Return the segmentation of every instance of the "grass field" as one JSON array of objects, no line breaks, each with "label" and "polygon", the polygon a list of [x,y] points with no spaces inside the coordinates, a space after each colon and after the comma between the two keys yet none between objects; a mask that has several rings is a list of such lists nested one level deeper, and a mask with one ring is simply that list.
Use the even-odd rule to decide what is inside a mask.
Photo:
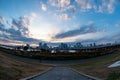
[{"label": "grass field", "polygon": [[[26,62],[18,61],[18,60],[8,57],[4,55],[0,54],[0,80],[18,80],[18,79],[33,75],[37,73],[41,72],[48,69],[49,68],[53,67],[49,65],[45,65],[35,62],[37,63],[29,62],[30,63]],[[112,54],[111,56],[107,56],[103,58],[95,59],[97,60],[92,60],[88,61],[75,64],[72,64],[68,65],[68,66],[77,70],[86,74],[97,77],[102,79],[111,80],[118,80],[116,79],[120,80],[120,79],[118,79],[120,75],[120,67],[112,68],[107,68],[108,66],[116,61],[120,60],[120,53],[116,53],[118,54]],[[61,66],[65,66],[67,65],[63,65]]]},{"label": "grass field", "polygon": [[[109,80],[120,80],[120,71],[120,67],[111,68],[107,68],[108,66],[109,65],[115,62],[116,61],[120,60],[120,53],[116,53],[118,54],[114,54],[110,56],[108,56],[104,58],[95,60],[91,60],[89,61],[76,64],[74,64],[68,65],[71,67],[79,71],[89,75],[97,77],[102,79]],[[119,79],[117,79],[118,77]]]},{"label": "grass field", "polygon": [[51,66],[45,65],[39,63],[35,63],[31,62],[30,63],[19,61],[15,59],[5,56],[1,54],[0,55],[0,80],[16,80],[26,77],[33,75],[48,69],[49,68],[51,68]]}]

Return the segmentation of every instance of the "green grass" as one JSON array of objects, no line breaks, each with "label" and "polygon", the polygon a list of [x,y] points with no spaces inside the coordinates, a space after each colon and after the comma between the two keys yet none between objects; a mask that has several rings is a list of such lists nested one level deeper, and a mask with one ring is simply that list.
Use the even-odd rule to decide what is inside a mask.
[{"label": "green grass", "polygon": [[[84,62],[73,64],[69,65],[70,67],[75,69],[86,74],[97,77],[103,79],[107,79],[108,75],[109,77],[112,76],[108,74],[115,72],[118,73],[120,73],[120,67],[112,68],[108,69],[110,68],[107,68],[108,66],[117,61],[120,60],[120,53],[116,53],[118,54],[113,54],[109,56],[103,57],[105,58],[101,58],[94,60],[92,60]],[[117,77],[116,74],[114,77],[118,78]],[[109,79],[107,80],[111,80],[113,79]]]},{"label": "green grass", "polygon": [[80,67],[84,66],[82,67],[87,66],[97,66],[101,65],[99,66],[103,65],[108,64],[115,61],[120,60],[120,53],[118,54],[114,54],[110,56],[107,56],[103,58],[95,60],[92,60],[78,64],[73,64],[70,66],[75,66],[79,67],[82,66]]},{"label": "green grass", "polygon": [[120,73],[118,73],[112,72],[114,73],[110,73],[107,79],[108,80],[120,80]]}]

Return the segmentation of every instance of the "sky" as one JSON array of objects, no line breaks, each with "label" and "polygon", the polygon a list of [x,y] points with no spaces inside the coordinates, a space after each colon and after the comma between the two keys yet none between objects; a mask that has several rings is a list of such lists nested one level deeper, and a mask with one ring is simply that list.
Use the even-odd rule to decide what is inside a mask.
[{"label": "sky", "polygon": [[49,42],[53,43],[66,42],[76,42],[91,43],[95,42],[96,43],[102,43],[120,41],[120,0],[0,0],[0,44],[23,44],[25,43],[36,44],[40,42]]}]

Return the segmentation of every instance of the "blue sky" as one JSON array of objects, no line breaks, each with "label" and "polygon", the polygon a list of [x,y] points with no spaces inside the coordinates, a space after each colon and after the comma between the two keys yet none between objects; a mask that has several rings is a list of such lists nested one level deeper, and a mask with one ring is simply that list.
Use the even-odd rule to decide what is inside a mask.
[{"label": "blue sky", "polygon": [[14,44],[33,43],[37,43],[42,41],[49,42],[93,42],[102,43],[118,41],[120,40],[119,34],[120,36],[120,0],[0,0],[0,43],[9,43]]}]

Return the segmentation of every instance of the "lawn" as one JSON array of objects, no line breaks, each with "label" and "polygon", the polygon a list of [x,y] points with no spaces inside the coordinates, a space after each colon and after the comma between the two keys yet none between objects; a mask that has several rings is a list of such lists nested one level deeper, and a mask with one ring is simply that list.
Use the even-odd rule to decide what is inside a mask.
[{"label": "lawn", "polygon": [[[117,75],[118,79],[119,77],[118,76],[120,76],[119,73],[120,75],[120,67],[111,68],[107,68],[108,66],[109,65],[115,62],[116,61],[120,60],[120,53],[116,53],[118,54],[112,54],[111,56],[107,56],[103,58],[95,60],[91,60],[86,62],[76,63],[78,64],[74,64],[68,65],[71,67],[79,71],[89,75],[97,77],[103,79],[107,80],[111,80],[111,79],[112,76],[113,77],[115,78],[113,79],[112,80],[118,80],[114,77],[116,76]],[[116,75],[110,75],[112,74],[116,74]]]},{"label": "lawn", "polygon": [[48,65],[44,65],[39,63],[31,62],[27,63],[29,62],[25,62],[19,61],[17,60],[4,55],[0,54],[0,80],[16,80],[26,77],[33,75],[46,70],[52,67],[53,66]]},{"label": "lawn", "polygon": [[[48,65],[44,65],[36,62],[32,63],[34,62],[25,62],[19,61],[15,59],[8,57],[4,55],[0,54],[0,80],[18,80],[18,79],[33,75],[37,73],[41,72],[48,69],[52,67],[53,66]],[[116,53],[118,54],[112,54],[109,56],[108,56],[94,60],[92,60],[84,62],[73,64],[69,64],[68,66],[77,70],[86,74],[97,77],[102,79],[111,80],[117,80],[115,79],[119,78],[120,71],[120,67],[112,68],[107,68],[107,66],[115,62],[116,61],[120,60],[120,53]],[[67,65],[62,65],[65,66]]]}]

